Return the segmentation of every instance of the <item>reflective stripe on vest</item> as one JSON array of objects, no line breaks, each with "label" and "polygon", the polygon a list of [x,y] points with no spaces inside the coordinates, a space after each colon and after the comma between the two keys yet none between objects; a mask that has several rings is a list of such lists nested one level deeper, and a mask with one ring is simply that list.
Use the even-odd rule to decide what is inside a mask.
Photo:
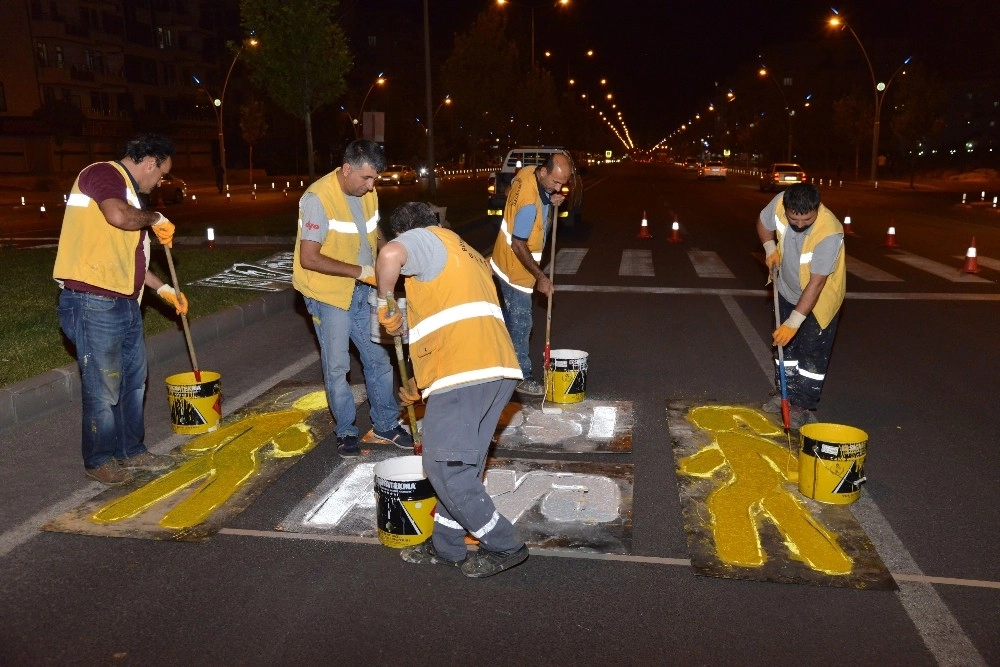
[{"label": "reflective stripe on vest", "polygon": [[485,301],[467,303],[446,309],[425,319],[409,330],[409,340],[411,344],[416,342],[425,336],[443,327],[456,323],[460,321],[477,317],[494,317],[503,322],[503,316],[500,307]]}]

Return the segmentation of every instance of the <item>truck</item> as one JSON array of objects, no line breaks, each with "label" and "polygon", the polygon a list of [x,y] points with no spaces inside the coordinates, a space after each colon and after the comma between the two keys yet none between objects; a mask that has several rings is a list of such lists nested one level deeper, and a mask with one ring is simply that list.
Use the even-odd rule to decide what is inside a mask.
[{"label": "truck", "polygon": [[553,153],[561,153],[569,160],[571,171],[569,182],[562,187],[562,193],[566,198],[559,210],[559,217],[563,227],[570,227],[581,221],[583,192],[582,181],[571,155],[567,150],[558,146],[524,146],[510,150],[497,171],[489,176],[487,216],[488,220],[498,226],[503,215],[510,184],[519,169],[526,166],[542,166]]}]

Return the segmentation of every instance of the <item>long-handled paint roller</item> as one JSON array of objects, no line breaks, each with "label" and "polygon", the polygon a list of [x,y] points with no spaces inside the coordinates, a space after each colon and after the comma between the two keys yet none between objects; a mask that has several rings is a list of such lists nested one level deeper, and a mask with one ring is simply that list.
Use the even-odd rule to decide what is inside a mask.
[{"label": "long-handled paint roller", "polygon": [[[195,352],[188,322],[186,314],[181,314],[182,325],[185,338],[192,364],[195,381],[201,383],[201,373]],[[173,262],[170,247],[163,245],[165,252],[169,271],[172,283],[175,290],[180,291],[180,287]]]},{"label": "long-handled paint roller", "polygon": [[[410,423],[413,442],[413,451],[416,456],[422,454],[422,439],[418,427],[414,406],[411,404],[407,406],[408,419]],[[409,376],[404,356],[401,335],[393,336],[395,349],[401,377],[401,381],[404,387],[408,385],[409,380]],[[397,310],[396,302],[392,293],[387,293],[386,297],[388,314],[394,314]]]},{"label": "long-handled paint roller", "polygon": [[[552,307],[554,294],[548,297],[546,316],[546,326],[544,352],[544,390],[541,407],[543,414],[560,414],[563,409],[556,407],[545,407],[545,400],[551,380],[551,351],[550,340]],[[558,205],[554,205],[553,210],[552,235],[550,251],[549,278],[554,290],[554,276],[556,241],[558,225]]]},{"label": "long-handled paint roller", "polygon": [[[787,386],[783,350],[783,346],[777,345],[778,355],[779,381],[781,400],[781,410],[783,427],[785,432],[790,457],[792,452],[792,448],[790,436],[790,406],[787,393]],[[775,329],[780,328],[781,324],[781,320],[779,303],[778,280],[778,269],[776,265],[772,272],[773,294],[775,318]]]}]

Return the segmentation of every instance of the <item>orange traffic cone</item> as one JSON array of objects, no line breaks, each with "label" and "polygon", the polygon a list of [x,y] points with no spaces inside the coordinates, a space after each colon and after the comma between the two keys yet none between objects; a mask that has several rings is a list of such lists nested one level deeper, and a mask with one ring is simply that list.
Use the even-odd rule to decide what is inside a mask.
[{"label": "orange traffic cone", "polygon": [[847,236],[854,235],[851,223],[851,216],[847,215],[844,219],[843,225],[844,235]]},{"label": "orange traffic cone", "polygon": [[640,230],[636,238],[643,239],[649,239],[653,238],[649,232],[646,211],[644,210],[641,222]]},{"label": "orange traffic cone", "polygon": [[40,218],[47,218],[47,214],[46,209],[44,204],[40,204],[39,214]]},{"label": "orange traffic cone", "polygon": [[884,247],[891,248],[895,248],[900,247],[896,240],[895,234],[896,234],[894,226],[889,226],[886,237],[884,243],[881,245]]},{"label": "orange traffic cone", "polygon": [[256,192],[254,189],[251,193],[251,197],[252,201],[256,201],[257,197],[256,196]]},{"label": "orange traffic cone", "polygon": [[287,187],[283,190],[283,194],[286,199],[288,196],[288,191]]},{"label": "orange traffic cone", "polygon": [[227,203],[228,203],[232,202],[230,193],[227,191],[226,193]]},{"label": "orange traffic cone", "polygon": [[191,203],[193,204],[197,204],[197,196],[194,194],[192,194],[191,197]]},{"label": "orange traffic cone", "polygon": [[979,272],[975,237],[972,237],[969,248],[968,248],[965,261],[960,273],[977,273]]},{"label": "orange traffic cone", "polygon": [[683,243],[683,239],[680,235],[679,226],[679,222],[675,220],[672,224],[671,229],[671,233],[668,239],[668,242],[674,244]]}]

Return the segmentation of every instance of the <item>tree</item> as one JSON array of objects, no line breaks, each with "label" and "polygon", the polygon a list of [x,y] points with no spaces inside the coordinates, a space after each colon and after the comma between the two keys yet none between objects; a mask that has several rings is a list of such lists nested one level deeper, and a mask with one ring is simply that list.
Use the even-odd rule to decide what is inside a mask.
[{"label": "tree", "polygon": [[897,82],[892,110],[891,129],[910,158],[910,186],[913,187],[916,158],[921,146],[945,127],[941,112],[946,101],[946,96],[943,85],[936,77],[925,72],[923,68],[916,66],[911,68]]},{"label": "tree", "polygon": [[855,180],[859,179],[859,162],[862,143],[870,140],[873,127],[873,121],[872,106],[869,97],[865,96],[859,90],[855,90],[834,101],[834,127],[839,135],[853,143],[855,150]]},{"label": "tree", "polygon": [[316,110],[340,97],[346,88],[344,76],[352,66],[352,60],[343,31],[335,19],[339,0],[240,0],[242,24],[247,32],[258,35],[260,40],[256,48],[245,50],[243,57],[247,59],[253,83],[264,90],[279,107],[305,122],[308,173],[310,181],[315,179],[312,115]]},{"label": "tree", "polygon": [[253,187],[254,180],[253,173],[253,145],[265,137],[268,129],[263,103],[255,98],[240,106],[240,126],[243,139],[247,142],[249,151],[249,163],[251,190]]},{"label": "tree", "polygon": [[68,101],[60,99],[48,101],[34,112],[34,117],[42,122],[51,133],[59,154],[59,173],[62,174],[64,170],[64,154],[63,147],[66,140],[71,136],[79,136],[82,132],[84,116],[80,108]]}]

